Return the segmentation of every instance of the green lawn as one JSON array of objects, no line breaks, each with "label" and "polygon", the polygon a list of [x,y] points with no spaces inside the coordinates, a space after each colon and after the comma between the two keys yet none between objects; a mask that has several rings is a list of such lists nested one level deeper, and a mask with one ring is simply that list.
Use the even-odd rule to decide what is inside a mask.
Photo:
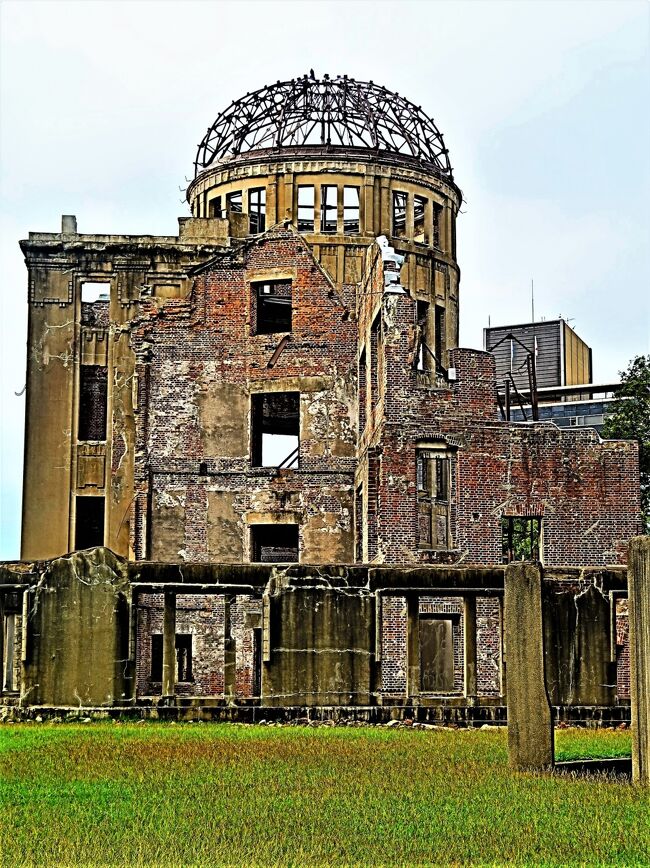
[{"label": "green lawn", "polygon": [[[89,723],[0,725],[0,865],[34,864],[197,865],[339,864],[390,865],[479,863],[553,865],[572,863],[650,864],[650,794],[620,781],[512,774],[507,768],[506,735],[504,731],[418,730],[379,728],[275,728],[254,726]],[[565,730],[557,732],[557,758],[629,754],[630,732]]]}]

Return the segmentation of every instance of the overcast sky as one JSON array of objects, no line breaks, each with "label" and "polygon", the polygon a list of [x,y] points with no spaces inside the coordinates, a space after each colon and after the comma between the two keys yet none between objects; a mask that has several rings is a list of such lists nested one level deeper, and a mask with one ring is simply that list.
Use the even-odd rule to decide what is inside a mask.
[{"label": "overcast sky", "polygon": [[1,260],[0,375],[0,559],[19,557],[24,397],[15,397],[25,383],[26,275],[18,242],[31,231],[59,232],[61,213],[76,214],[80,232],[176,234],[176,217],[188,214],[183,195],[199,141],[220,110],[249,90],[309,71],[369,79],[401,93],[433,116],[449,147],[455,178],[466,199],[458,224],[458,256],[461,269],[461,345],[482,347],[482,327],[530,320],[530,283],[534,278],[536,318],[564,316],[593,349],[595,380],[610,380],[637,354],[649,352],[648,300],[650,281],[650,5],[646,0],[509,2],[272,2],[39,2],[0,0],[0,130]]}]

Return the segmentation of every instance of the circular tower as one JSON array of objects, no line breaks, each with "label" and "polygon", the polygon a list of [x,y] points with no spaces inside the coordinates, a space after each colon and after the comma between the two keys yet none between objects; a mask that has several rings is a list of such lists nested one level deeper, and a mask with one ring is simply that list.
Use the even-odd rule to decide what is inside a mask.
[{"label": "circular tower", "polygon": [[455,183],[443,137],[432,119],[407,99],[371,82],[363,82],[345,76],[317,78],[312,74],[267,86],[238,99],[217,116],[200,143],[195,162],[195,176],[186,194],[194,218],[229,219],[229,234],[238,237],[260,234],[274,225],[289,221],[306,238],[318,260],[339,288],[352,290],[360,280],[364,249],[382,234],[405,259],[401,280],[415,298],[429,306],[431,342],[444,359],[447,348],[458,345],[458,292],[459,272],[456,261],[455,222],[463,195]]}]

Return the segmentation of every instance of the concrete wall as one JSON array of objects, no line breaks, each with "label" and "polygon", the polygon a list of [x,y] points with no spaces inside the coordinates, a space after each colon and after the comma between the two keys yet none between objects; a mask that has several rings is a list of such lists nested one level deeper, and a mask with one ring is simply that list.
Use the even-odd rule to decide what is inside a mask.
[{"label": "concrete wall", "polygon": [[130,589],[124,564],[107,549],[95,549],[78,553],[47,563],[29,592],[21,698],[21,702],[26,705],[111,706],[127,701],[132,697],[133,684],[129,653],[129,613]]}]

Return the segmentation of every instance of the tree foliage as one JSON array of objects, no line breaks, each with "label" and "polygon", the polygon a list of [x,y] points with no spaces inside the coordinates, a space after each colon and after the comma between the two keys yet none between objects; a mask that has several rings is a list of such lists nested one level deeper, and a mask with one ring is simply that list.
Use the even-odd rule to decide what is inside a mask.
[{"label": "tree foliage", "polygon": [[638,441],[641,484],[641,505],[646,533],[650,531],[650,355],[641,355],[632,359],[626,371],[620,372],[622,382],[615,394],[619,400],[612,415],[606,419],[603,429],[603,437],[610,439],[633,439]]}]

